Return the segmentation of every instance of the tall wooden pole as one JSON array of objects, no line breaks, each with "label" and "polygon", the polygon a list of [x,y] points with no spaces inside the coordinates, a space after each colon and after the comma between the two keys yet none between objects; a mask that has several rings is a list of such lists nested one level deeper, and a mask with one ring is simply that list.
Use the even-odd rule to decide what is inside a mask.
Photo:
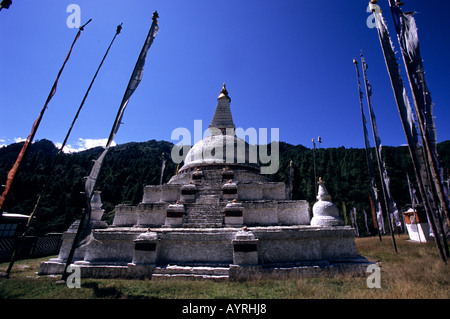
[{"label": "tall wooden pole", "polygon": [[[371,191],[369,195],[372,202],[371,205],[373,210],[378,209],[379,205],[378,194],[375,192],[377,191],[376,186],[375,178],[373,168],[370,151],[370,147],[367,134],[366,121],[364,114],[362,98],[362,94],[360,81],[359,79],[360,77],[357,59],[353,59],[353,63],[355,64],[357,78],[358,90],[360,104],[360,108],[362,121],[364,138],[365,142],[365,151],[370,181],[371,179]],[[375,222],[378,227],[377,228],[380,242],[382,241],[381,230],[381,226],[378,222],[376,216],[373,216]]]},{"label": "tall wooden pole", "polygon": [[314,181],[315,193],[315,197],[317,196],[317,192],[318,192],[317,188],[317,184],[316,167],[316,157],[315,153],[316,147],[315,140],[316,139],[312,138],[313,148],[313,153],[314,171]]},{"label": "tall wooden pole", "polygon": [[[442,210],[447,218],[447,221],[450,226],[450,217],[448,203],[448,199],[445,194],[445,187],[439,173],[437,151],[435,145],[431,145],[429,132],[425,127],[425,122],[424,115],[420,108],[418,99],[423,98],[424,104],[432,102],[426,98],[427,90],[424,81],[424,77],[420,77],[423,90],[423,96],[417,96],[417,90],[413,84],[415,80],[412,73],[419,72],[416,68],[411,70],[411,64],[406,59],[404,36],[401,33],[401,29],[395,17],[394,10],[399,10],[395,12],[400,15],[403,14],[399,6],[403,4],[389,2],[393,19],[397,33],[397,38],[402,50],[402,58],[406,71],[412,94],[416,115],[417,121],[422,142],[422,149],[425,172],[428,176],[427,180],[430,181],[432,179]],[[450,253],[445,232],[442,221],[441,215],[436,206],[435,194],[430,186],[430,199],[433,203],[430,216],[439,228],[439,232],[435,232],[435,236],[440,236],[443,242],[446,256],[450,258]],[[428,197],[427,192],[424,196]]]},{"label": "tall wooden pole", "polygon": [[375,143],[376,153],[378,165],[378,168],[380,176],[382,189],[384,200],[385,207],[388,218],[389,225],[392,239],[393,245],[395,252],[399,252],[398,251],[395,239],[393,227],[391,219],[391,212],[389,208],[388,201],[388,195],[383,175],[383,163],[380,152],[380,147],[375,129],[376,128],[376,124],[373,117],[373,111],[370,99],[370,96],[368,88],[368,84],[366,76],[365,63],[361,54],[362,63],[362,67],[365,85],[367,101],[369,108],[370,112],[370,116],[372,127],[373,135]]},{"label": "tall wooden pole", "polygon": [[[80,26],[78,31],[67,54],[62,66],[59,71],[55,81],[44,105],[38,117],[34,123],[31,132],[23,146],[19,155],[13,167],[8,175],[7,185],[0,199],[0,217],[1,219],[2,206],[7,195],[10,187],[19,168],[28,150],[28,147],[31,143],[36,133],[45,111],[51,99],[55,95],[58,81],[72,52],[73,47],[87,24],[91,22],[92,18],[82,26]],[[29,227],[34,215],[34,211],[30,214],[24,232],[15,240],[11,259],[6,272],[6,277],[9,277],[11,271],[14,264],[21,252]]]},{"label": "tall wooden pole", "polygon": [[[425,189],[422,177],[422,171],[424,168],[424,164],[421,160],[423,155],[417,141],[417,133],[414,125],[409,123],[409,121],[414,121],[411,118],[408,110],[409,102],[405,100],[403,94],[405,91],[402,80],[399,73],[399,68],[395,56],[387,29],[384,25],[382,14],[375,11],[377,10],[371,10],[374,14],[377,25],[378,36],[382,50],[394,95],[397,107],[406,137],[420,193],[424,203],[426,213],[431,224],[434,233],[437,234],[437,230],[430,200],[428,195]],[[446,259],[438,236],[435,236],[435,240],[442,260],[446,263]]]}]

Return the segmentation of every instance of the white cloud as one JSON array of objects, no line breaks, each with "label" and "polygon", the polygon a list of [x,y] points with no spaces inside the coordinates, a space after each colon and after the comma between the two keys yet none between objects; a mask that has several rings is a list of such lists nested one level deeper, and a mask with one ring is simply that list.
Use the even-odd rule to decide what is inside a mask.
[{"label": "white cloud", "polygon": [[17,137],[13,139],[15,143],[18,143],[26,141],[26,138]]},{"label": "white cloud", "polygon": [[[74,148],[70,145],[65,145],[63,151],[65,153],[71,153],[78,152],[83,150],[85,149],[75,148]],[[57,142],[56,144],[55,142],[55,146],[59,149],[61,148],[62,144]]]},{"label": "white cloud", "polygon": [[[101,139],[85,139],[79,138],[80,143],[84,144],[84,146],[88,149],[100,146],[106,146],[106,144],[108,140],[107,138]],[[112,146],[114,146],[116,144],[113,142]]]},{"label": "white cloud", "polygon": [[12,140],[8,138],[7,139],[1,138],[0,141],[0,147],[5,147],[13,143],[18,143],[26,141],[26,139],[25,138],[17,137]]},{"label": "white cloud", "polygon": [[[83,151],[100,146],[105,147],[107,142],[107,138],[99,139],[87,139],[79,138],[77,142],[74,145],[66,144],[63,150],[64,153],[73,153]],[[0,148],[5,147],[11,143],[11,139],[0,139]],[[27,140],[24,138],[17,137],[13,139],[15,143],[19,143]],[[55,145],[58,149],[62,146],[62,143],[56,142]],[[117,145],[113,140],[111,146],[115,146]]]},{"label": "white cloud", "polygon": [[26,141],[26,139],[18,137],[17,137],[12,140],[8,138],[0,138],[0,148],[3,147],[5,147],[13,143],[18,143]]},{"label": "white cloud", "polygon": [[[79,138],[78,141],[75,146],[70,145],[66,144],[63,150],[64,153],[71,153],[78,152],[93,148],[98,147],[98,146],[105,147],[107,142],[107,138],[101,139],[87,139]],[[56,147],[59,148],[62,146],[62,143],[55,143]],[[111,145],[111,146],[115,146],[117,144],[113,141]]]}]

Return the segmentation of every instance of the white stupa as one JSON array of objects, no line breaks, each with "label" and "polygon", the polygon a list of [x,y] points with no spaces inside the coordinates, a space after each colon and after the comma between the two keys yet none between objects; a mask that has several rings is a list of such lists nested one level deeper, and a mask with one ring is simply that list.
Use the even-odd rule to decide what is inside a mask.
[{"label": "white stupa", "polygon": [[[217,99],[217,106],[210,127],[211,135],[196,143],[187,154],[183,165],[167,184],[144,186],[142,201],[137,205],[120,204],[115,207],[113,224],[106,227],[93,227],[91,235],[95,240],[84,246],[77,248],[73,260],[73,266],[79,267],[83,278],[93,277],[98,278],[207,278],[231,280],[238,280],[265,277],[284,278],[288,275],[298,276],[340,272],[365,273],[369,261],[357,253],[354,229],[344,225],[322,182],[319,182],[318,202],[313,206],[314,217],[311,222],[309,203],[305,200],[291,200],[285,183],[272,181],[270,176],[262,174],[258,163],[251,163],[249,155],[250,145],[236,136],[230,106],[230,98],[224,86]],[[75,235],[77,221],[63,234],[63,242],[58,256],[40,264],[39,275],[61,274],[64,268]],[[226,152],[217,151],[227,147],[233,151],[234,156],[228,157]],[[95,208],[101,210],[101,202],[96,202]]]},{"label": "white stupa", "polygon": [[327,227],[328,226],[343,226],[344,224],[343,219],[339,215],[336,205],[332,202],[331,197],[328,192],[324,185],[326,183],[319,177],[318,185],[318,189],[317,202],[313,206],[313,217],[311,220],[311,226]]}]

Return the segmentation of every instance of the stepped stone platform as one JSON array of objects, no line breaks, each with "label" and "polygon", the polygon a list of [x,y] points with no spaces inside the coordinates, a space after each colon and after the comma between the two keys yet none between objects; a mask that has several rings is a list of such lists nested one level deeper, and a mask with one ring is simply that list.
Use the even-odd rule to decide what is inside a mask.
[{"label": "stepped stone platform", "polygon": [[[219,231],[215,228],[164,228],[152,229],[132,228],[114,228],[94,230],[94,237],[97,242],[89,244],[74,265],[80,267],[82,277],[110,278],[134,278],[199,279],[236,280],[265,277],[282,278],[288,276],[311,276],[343,272],[364,273],[370,262],[358,254],[354,242],[354,229],[344,226],[337,229],[333,227],[289,226],[250,227],[245,230],[234,228],[223,228]],[[156,255],[148,263],[140,264],[137,260],[136,252],[138,237],[143,234],[152,234],[155,247],[147,253]],[[63,248],[59,256],[41,264],[39,274],[44,275],[62,273],[68,250]],[[65,232],[65,243],[69,248],[75,234]],[[134,267],[143,268],[137,271]]]},{"label": "stepped stone platform", "polygon": [[185,266],[171,265],[162,266],[156,267],[152,275],[152,279],[178,279],[193,280],[205,279],[217,281],[229,280],[229,267],[212,266]]},{"label": "stepped stone platform", "polygon": [[[265,277],[310,276],[348,272],[363,274],[371,262],[359,255],[356,248],[354,230],[343,223],[322,181],[319,182],[318,200],[311,210],[307,201],[290,199],[289,187],[281,182],[273,182],[269,176],[261,173],[261,167],[251,161],[250,145],[235,135],[235,128],[230,109],[230,99],[224,86],[219,96],[216,111],[210,126],[211,135],[193,146],[184,159],[184,164],[179,171],[166,185],[145,185],[142,201],[137,205],[116,205],[113,224],[108,226],[100,220],[101,206],[97,195],[95,212],[91,219],[92,229],[88,243],[76,249],[72,265],[80,268],[82,277],[119,278],[241,280]],[[78,226],[76,221],[63,235],[63,243],[57,258],[41,263],[38,274],[45,275],[62,273]],[[221,157],[215,156],[225,149]]]}]

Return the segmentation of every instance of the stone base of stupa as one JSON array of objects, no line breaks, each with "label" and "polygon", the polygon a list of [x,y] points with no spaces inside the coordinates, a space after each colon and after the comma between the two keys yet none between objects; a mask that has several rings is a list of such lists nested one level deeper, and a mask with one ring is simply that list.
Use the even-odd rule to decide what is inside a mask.
[{"label": "stone base of stupa", "polygon": [[[236,280],[292,276],[311,276],[337,273],[341,272],[363,274],[370,262],[365,258],[358,255],[354,239],[354,229],[345,227],[275,226],[267,227],[249,227],[244,231],[239,228],[206,229],[202,228],[159,228],[151,229],[130,227],[126,229],[122,227],[94,230],[94,241],[85,246],[82,251],[83,259],[74,259],[73,265],[81,269],[81,278],[199,278]],[[65,232],[65,239],[58,258],[41,263],[38,275],[62,274],[74,234]],[[152,241],[137,243],[139,235],[153,233]]]}]

